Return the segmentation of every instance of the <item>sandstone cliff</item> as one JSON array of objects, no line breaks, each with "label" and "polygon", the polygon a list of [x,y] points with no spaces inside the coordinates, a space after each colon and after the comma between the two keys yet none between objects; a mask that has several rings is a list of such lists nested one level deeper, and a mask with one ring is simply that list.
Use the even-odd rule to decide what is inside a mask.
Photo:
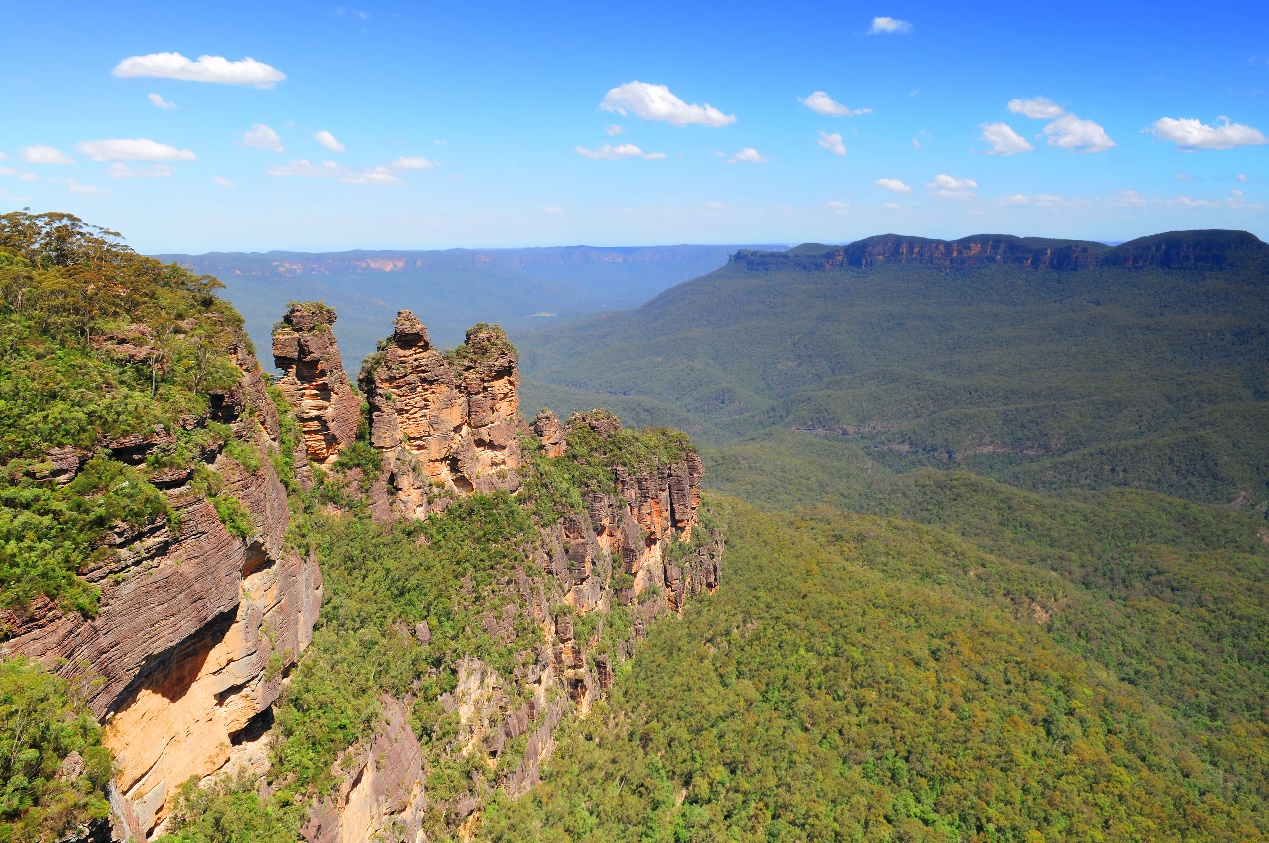
[{"label": "sandstone cliff", "polygon": [[335,311],[318,304],[306,303],[291,305],[273,334],[273,354],[275,365],[286,373],[278,383],[294,410],[303,432],[303,445],[308,459],[321,465],[331,465],[341,449],[355,441],[361,416],[360,400],[353,390],[343,367],[336,341],[331,328],[336,319]]},{"label": "sandstone cliff", "polygon": [[[115,839],[143,839],[169,812],[178,785],[192,775],[205,776],[226,765],[236,749],[257,736],[280,692],[282,676],[308,644],[321,601],[321,577],[317,564],[284,551],[283,538],[289,516],[286,493],[268,458],[248,467],[227,454],[225,442],[211,438],[194,466],[155,467],[146,459],[170,452],[176,437],[161,426],[151,435],[99,443],[119,460],[148,469],[152,482],[164,491],[173,516],[133,528],[120,527],[108,538],[108,550],[83,576],[102,589],[98,614],[90,619],[39,601],[26,616],[1,619],[11,631],[0,652],[27,654],[81,685],[91,708],[107,725],[106,742],[117,757]],[[266,390],[263,373],[241,337],[229,354],[242,373],[236,388],[213,393],[209,418],[183,418],[183,427],[194,432],[213,422],[228,423],[239,445],[235,453],[265,455],[279,448],[280,417]],[[206,486],[197,481],[204,475],[217,478],[219,501],[237,500],[249,523],[246,537],[235,535],[223,522]],[[56,482],[68,483],[92,454],[72,449],[53,458]]]},{"label": "sandstone cliff", "polygon": [[425,327],[408,311],[399,311],[394,333],[379,353],[369,360],[359,380],[369,402],[371,443],[383,453],[384,477],[381,491],[395,512],[417,518],[443,507],[455,494],[518,489],[519,480],[515,472],[520,462],[518,398],[519,375],[515,351],[500,328],[481,324],[468,331],[466,343],[447,358],[431,344]]}]

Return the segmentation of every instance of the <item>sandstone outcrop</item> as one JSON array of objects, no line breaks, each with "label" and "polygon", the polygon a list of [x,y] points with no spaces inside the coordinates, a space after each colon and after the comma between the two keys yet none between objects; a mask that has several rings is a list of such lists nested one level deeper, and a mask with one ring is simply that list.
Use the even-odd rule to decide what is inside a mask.
[{"label": "sandstone outcrop", "polygon": [[456,494],[518,489],[517,469],[520,461],[518,397],[519,375],[515,350],[497,326],[479,325],[467,331],[466,343],[447,357],[432,345],[425,328],[410,311],[399,311],[393,335],[378,354],[369,359],[359,381],[370,405],[371,444],[382,452],[386,486],[393,511],[409,517],[421,517],[444,506]]},{"label": "sandstone outcrop", "polygon": [[291,306],[274,332],[272,347],[275,365],[286,373],[278,383],[294,410],[302,430],[307,459],[322,465],[332,464],[342,449],[355,441],[361,417],[361,403],[344,371],[336,340],[331,327],[336,320],[335,311],[320,305],[306,303]]},{"label": "sandstone outcrop", "polygon": [[[143,839],[170,810],[177,786],[192,775],[208,775],[223,766],[277,699],[283,676],[309,642],[321,599],[321,577],[316,563],[285,552],[282,539],[290,517],[285,490],[267,458],[253,470],[232,459],[216,444],[201,457],[222,479],[220,494],[236,498],[251,524],[247,539],[231,533],[206,495],[191,484],[192,469],[154,471],[156,484],[166,495],[174,516],[131,528],[120,526],[106,541],[111,551],[82,574],[102,590],[98,614],[91,618],[63,611],[44,600],[23,617],[0,618],[11,633],[0,652],[27,654],[80,686],[91,709],[106,723],[105,741],[119,760],[115,788],[116,839]],[[279,417],[266,392],[263,372],[242,341],[230,353],[243,371],[237,386],[212,396],[211,416],[230,423],[235,434],[262,455],[278,448]],[[157,427],[153,434],[106,443],[115,458],[143,467],[147,457],[172,445],[172,433]],[[56,482],[67,482],[90,455],[61,453],[55,464]],[[192,429],[204,420],[185,419]]]}]

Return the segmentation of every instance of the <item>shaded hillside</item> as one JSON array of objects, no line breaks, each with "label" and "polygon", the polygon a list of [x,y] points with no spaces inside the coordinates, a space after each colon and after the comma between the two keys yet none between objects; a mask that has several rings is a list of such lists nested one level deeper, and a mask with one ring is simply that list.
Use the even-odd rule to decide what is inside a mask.
[{"label": "shaded hillside", "polygon": [[[606,404],[648,423],[671,419],[700,438],[719,443],[792,428],[855,441],[869,457],[895,470],[923,466],[958,466],[1033,488],[1139,486],[1206,501],[1263,505],[1269,495],[1269,299],[1264,244],[1244,232],[1159,234],[1113,248],[988,236],[949,243],[883,236],[834,250],[835,255],[908,247],[908,254],[971,255],[958,264],[878,260],[868,266],[826,266],[817,248],[801,247],[785,253],[739,253],[725,268],[667,291],[637,310],[598,316],[557,331],[517,334],[525,358],[527,400],[549,395],[558,407]],[[1085,253],[1089,265],[1073,271],[1048,271],[1029,263],[983,257],[1036,254]]]},{"label": "shaded hillside", "polygon": [[467,327],[479,321],[496,322],[513,329],[555,323],[589,313],[635,307],[670,286],[722,267],[736,247],[718,246],[686,246],[603,248],[581,246],[519,249],[420,251],[358,251],[330,253],[270,252],[159,256],[222,280],[226,297],[245,318],[247,332],[263,347],[272,325],[289,301],[322,299],[342,315],[336,332],[352,370],[371,352],[400,307],[423,314],[441,346],[458,346]]}]

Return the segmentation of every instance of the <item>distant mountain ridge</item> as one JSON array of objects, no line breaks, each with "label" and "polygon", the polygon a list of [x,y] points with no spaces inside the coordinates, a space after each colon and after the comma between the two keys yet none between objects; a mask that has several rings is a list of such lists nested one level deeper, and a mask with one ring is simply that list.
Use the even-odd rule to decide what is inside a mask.
[{"label": "distant mountain ridge", "polygon": [[478,321],[498,322],[508,329],[544,326],[589,314],[636,307],[667,288],[724,266],[738,246],[673,245],[644,247],[566,246],[516,249],[364,250],[325,253],[282,251],[258,253],[213,252],[201,255],[167,254],[156,257],[222,280],[226,296],[245,317],[247,332],[259,346],[267,346],[274,318],[293,300],[323,299],[341,314],[334,330],[354,370],[388,331],[399,307],[425,315],[436,341],[443,347],[460,344],[466,327]]},{"label": "distant mountain ridge", "polygon": [[1269,257],[1269,246],[1249,232],[1230,230],[1198,230],[1169,232],[1143,237],[1113,247],[1094,241],[1069,240],[996,234],[972,235],[952,241],[893,234],[876,235],[842,246],[806,243],[782,252],[739,250],[730,260],[752,269],[775,269],[786,267],[811,270],[850,267],[866,268],[888,263],[966,267],[993,264],[1015,264],[1040,269],[1067,271],[1105,267],[1205,268],[1227,266],[1243,260],[1263,260]]}]

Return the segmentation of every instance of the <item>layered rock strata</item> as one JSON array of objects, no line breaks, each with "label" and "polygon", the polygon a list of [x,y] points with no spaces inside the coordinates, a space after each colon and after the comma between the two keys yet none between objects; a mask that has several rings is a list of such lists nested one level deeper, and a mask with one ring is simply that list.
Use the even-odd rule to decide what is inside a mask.
[{"label": "layered rock strata", "polygon": [[354,391],[344,370],[332,326],[336,320],[336,312],[324,306],[308,303],[291,305],[274,332],[272,349],[275,365],[285,373],[278,383],[294,410],[303,432],[303,444],[307,459],[323,466],[333,463],[341,449],[355,441],[361,417],[361,401]]},{"label": "layered rock strata", "polygon": [[[280,691],[282,676],[308,644],[321,601],[321,577],[316,563],[285,552],[282,543],[289,515],[285,490],[268,459],[252,470],[225,455],[218,443],[201,457],[223,480],[222,494],[237,498],[252,527],[246,539],[231,534],[204,493],[193,487],[191,468],[152,471],[152,481],[165,493],[174,516],[132,528],[121,527],[106,540],[110,551],[82,575],[101,589],[98,615],[91,618],[65,612],[45,600],[24,617],[0,619],[11,632],[0,653],[29,655],[80,686],[91,709],[106,723],[105,742],[116,755],[119,769],[112,798],[116,816],[115,838],[142,840],[169,812],[179,785],[192,775],[206,776],[228,763],[236,747],[255,736],[253,726],[268,718]],[[278,449],[279,417],[266,392],[264,374],[242,340],[230,353],[243,372],[237,387],[212,395],[211,417],[226,422],[260,454]],[[138,466],[173,442],[172,433],[157,427],[153,434],[105,443],[115,458]],[[56,482],[68,482],[92,453],[76,453],[55,459]],[[188,417],[182,422],[192,429],[207,421]]]},{"label": "layered rock strata", "polygon": [[410,311],[399,311],[394,333],[362,371],[360,383],[369,403],[371,443],[383,453],[384,488],[380,490],[394,513],[417,518],[444,507],[453,495],[519,488],[516,470],[520,463],[518,398],[519,376],[516,353],[500,327],[479,325],[467,331],[466,343],[447,357],[431,344],[426,329]]}]

